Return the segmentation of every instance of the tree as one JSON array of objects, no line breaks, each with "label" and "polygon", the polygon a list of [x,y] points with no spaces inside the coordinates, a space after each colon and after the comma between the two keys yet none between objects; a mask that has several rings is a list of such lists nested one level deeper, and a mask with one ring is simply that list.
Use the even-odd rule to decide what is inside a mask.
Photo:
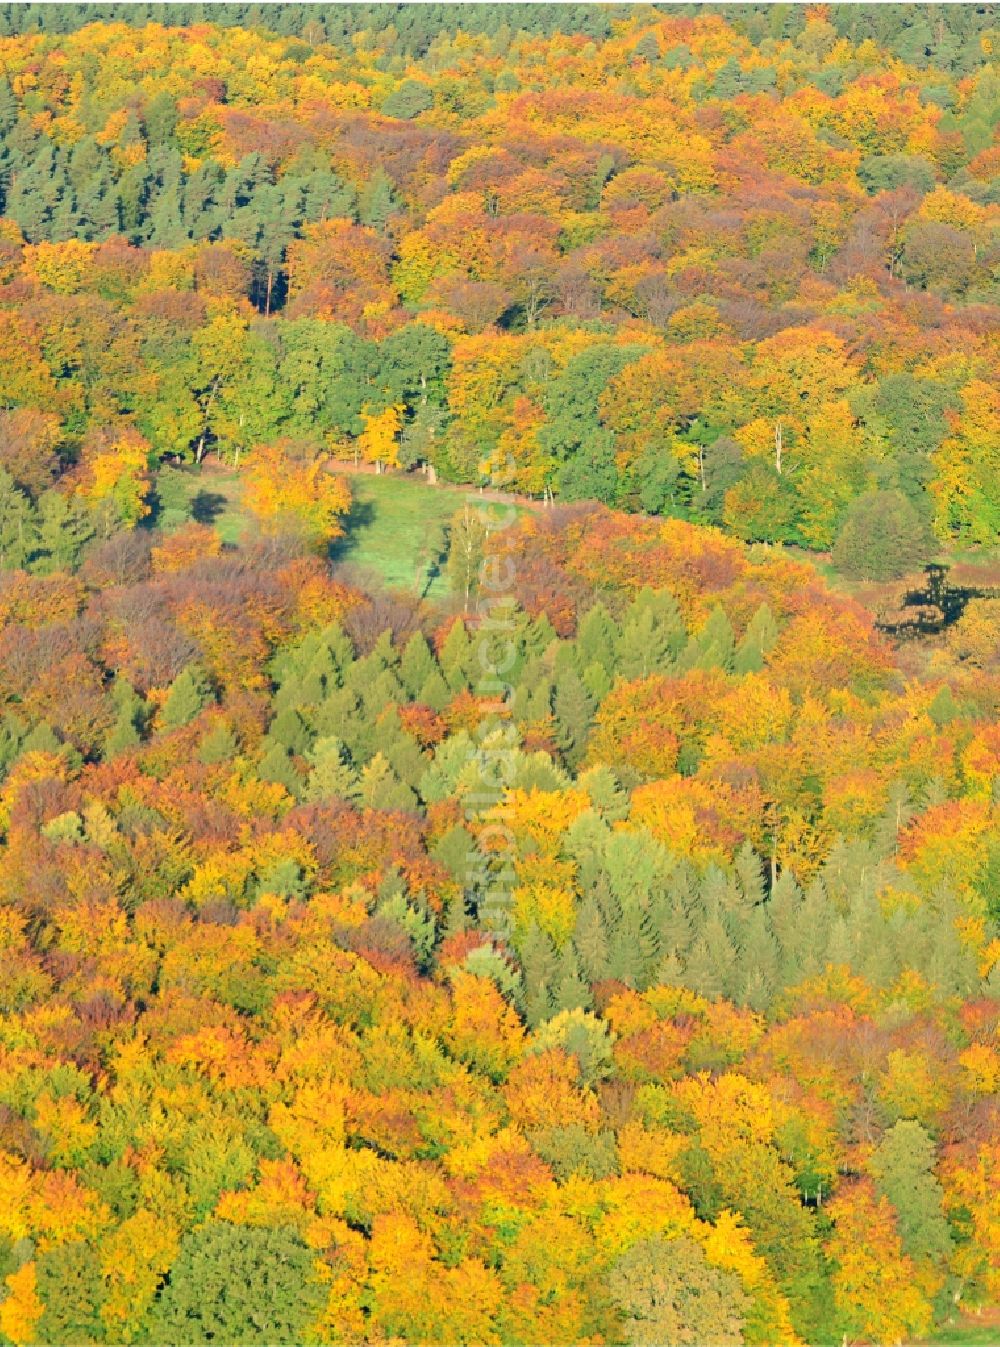
[{"label": "tree", "polygon": [[57,451],[60,445],[62,434],[59,419],[51,413],[46,414],[31,408],[21,408],[0,413],[0,466],[9,472],[17,487],[36,499],[50,486],[58,468]]},{"label": "tree", "polygon": [[743,675],[763,669],[765,657],[777,642],[779,634],[778,627],[770,607],[765,603],[758,608],[747,627],[743,637],[736,649],[733,660],[733,671],[738,675]]},{"label": "tree", "polygon": [[256,448],[248,473],[242,502],[257,518],[266,532],[277,533],[287,531],[300,536],[314,549],[321,550],[343,534],[342,518],[350,509],[350,490],[345,478],[331,470],[328,456],[291,441],[281,441]]},{"label": "tree", "polygon": [[37,514],[30,500],[24,492],[18,490],[11,475],[0,466],[0,569],[23,568],[34,551],[37,539]]},{"label": "tree", "polygon": [[377,753],[361,772],[354,790],[354,797],[367,809],[415,811],[417,805],[417,798],[414,792],[400,780],[382,753]]},{"label": "tree", "polygon": [[901,1241],[905,1252],[917,1261],[928,1262],[941,1269],[945,1264],[953,1244],[948,1222],[943,1211],[943,1188],[934,1174],[935,1156],[934,1144],[921,1123],[904,1118],[886,1132],[871,1158],[869,1167],[879,1191],[886,1196],[896,1210]]},{"label": "tree", "polygon": [[261,1228],[211,1221],[185,1235],[166,1282],[150,1311],[148,1332],[153,1340],[196,1343],[227,1342],[298,1344],[304,1333],[325,1303],[326,1295],[314,1274],[314,1256],[295,1232],[287,1228]]},{"label": "tree", "polygon": [[447,568],[452,590],[463,598],[465,611],[468,611],[471,597],[477,594],[490,531],[488,521],[484,519],[481,512],[474,512],[467,503],[453,518],[449,533],[449,544]]},{"label": "tree", "polygon": [[35,572],[46,574],[56,571],[72,571],[76,567],[85,546],[94,536],[94,521],[83,503],[74,496],[67,496],[55,490],[48,490],[38,500],[38,554],[33,565]]},{"label": "tree", "polygon": [[387,117],[403,120],[411,120],[434,105],[432,90],[425,84],[417,80],[406,79],[383,100],[381,111]]},{"label": "tree", "polygon": [[743,1326],[750,1303],[737,1275],[709,1265],[699,1244],[685,1235],[672,1239],[655,1238],[638,1242],[614,1264],[609,1276],[609,1290],[620,1315],[627,1342],[642,1345],[711,1343],[736,1347],[744,1341]]},{"label": "tree", "polygon": [[996,388],[979,380],[972,380],[962,391],[962,414],[951,417],[951,432],[934,454],[934,478],[928,487],[935,502],[934,529],[941,540],[969,544],[991,545],[1000,533],[1000,495],[995,488],[1000,472],[1000,395]]},{"label": "tree", "polygon": [[304,798],[311,802],[337,798],[346,800],[352,797],[357,785],[355,775],[348,762],[345,748],[341,741],[331,735],[317,740],[306,755],[311,768],[304,792]]},{"label": "tree", "polygon": [[926,526],[908,499],[900,491],[878,491],[859,497],[849,507],[833,550],[835,566],[853,578],[884,581],[898,578],[919,568],[932,553],[933,543]]},{"label": "tree", "polygon": [[925,1335],[932,1318],[932,1308],[921,1291],[912,1260],[903,1252],[892,1208],[883,1196],[876,1201],[870,1183],[863,1181],[839,1192],[826,1209],[834,1230],[825,1248],[834,1265],[832,1279],[834,1296],[846,1332],[856,1337],[871,1338],[878,1342],[897,1343]]},{"label": "tree", "polygon": [[357,441],[357,448],[365,462],[374,463],[380,474],[384,466],[399,467],[399,443],[398,438],[402,423],[401,418],[402,407],[390,406],[377,413],[362,411],[364,429]]},{"label": "tree", "polygon": [[82,1242],[72,1242],[49,1249],[39,1257],[37,1268],[37,1292],[45,1308],[38,1324],[36,1341],[59,1347],[67,1342],[98,1343],[104,1341],[104,1326],[99,1315],[105,1291],[94,1249]]},{"label": "tree", "polygon": [[161,711],[161,720],[165,728],[170,729],[180,728],[190,722],[211,701],[211,689],[203,672],[195,665],[188,665],[177,677],[171,686]]},{"label": "tree", "polygon": [[558,729],[559,741],[566,762],[573,768],[577,767],[583,756],[596,702],[573,669],[569,669],[557,677],[553,701],[553,708]]},{"label": "tree", "polygon": [[133,528],[151,512],[149,497],[152,484],[150,474],[150,445],[134,431],[127,430],[117,435],[95,434],[84,447],[80,491],[92,509],[104,517],[106,535],[119,527]]}]

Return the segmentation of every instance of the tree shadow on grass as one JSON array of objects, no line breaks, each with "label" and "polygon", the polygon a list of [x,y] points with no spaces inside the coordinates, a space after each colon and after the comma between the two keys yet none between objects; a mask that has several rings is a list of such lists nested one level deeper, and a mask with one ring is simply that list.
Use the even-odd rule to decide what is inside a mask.
[{"label": "tree shadow on grass", "polygon": [[347,560],[356,540],[356,530],[368,527],[374,522],[376,511],[373,502],[360,500],[354,498],[349,512],[343,519],[344,532],[343,536],[331,542],[328,548],[328,558],[332,565]]},{"label": "tree shadow on grass", "polygon": [[212,524],[225,509],[228,503],[226,497],[220,493],[200,490],[192,498],[190,508],[193,519],[200,524]]}]

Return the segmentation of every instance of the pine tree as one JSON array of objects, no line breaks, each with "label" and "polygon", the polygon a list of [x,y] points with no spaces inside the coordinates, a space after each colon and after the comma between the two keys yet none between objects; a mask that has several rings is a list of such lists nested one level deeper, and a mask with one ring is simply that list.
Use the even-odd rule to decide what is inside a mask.
[{"label": "pine tree", "polygon": [[577,783],[588,794],[595,810],[604,818],[612,822],[619,822],[627,816],[629,805],[629,800],[612,768],[602,765],[590,769],[579,776]]},{"label": "pine tree", "polygon": [[374,745],[377,752],[381,752],[400,779],[411,786],[416,786],[429,762],[414,738],[404,730],[396,706],[391,706],[379,716],[375,726]]},{"label": "pine tree", "polygon": [[592,999],[589,986],[582,976],[573,944],[568,942],[562,949],[553,992],[553,1004],[555,1012],[579,1009],[588,1010],[592,1009]]},{"label": "pine tree", "polygon": [[361,222],[380,233],[384,233],[387,220],[398,207],[392,181],[381,167],[378,167],[358,197],[358,211]]},{"label": "pine tree", "polygon": [[670,949],[666,955],[662,956],[658,964],[651,985],[677,987],[684,986],[684,963],[676,950]]},{"label": "pine tree", "polygon": [[519,955],[524,977],[526,1016],[529,1026],[533,1028],[551,1016],[553,1004],[552,993],[558,977],[559,959],[551,938],[533,922],[519,942]]},{"label": "pine tree", "polygon": [[833,922],[828,939],[825,954],[825,962],[837,966],[851,967],[854,955],[855,945],[849,925],[842,915],[838,915]]},{"label": "pine tree", "polygon": [[238,752],[238,743],[230,725],[221,719],[202,739],[198,751],[199,760],[206,765],[212,765],[232,759]]},{"label": "pine tree", "polygon": [[659,933],[652,922],[648,908],[630,906],[623,910],[621,918],[610,938],[610,953],[608,962],[610,976],[637,990],[643,990],[649,983],[651,974],[659,959],[660,951]]},{"label": "pine tree", "polygon": [[207,677],[197,665],[192,664],[185,667],[171,685],[161,710],[161,722],[166,729],[175,729],[189,723],[213,699]]},{"label": "pine tree", "polygon": [[399,673],[404,686],[413,698],[417,698],[425,683],[438,668],[437,663],[423,634],[417,630],[410,638],[404,650],[400,664]]},{"label": "pine tree", "polygon": [[18,105],[9,81],[5,75],[0,81],[0,138],[7,136],[17,123],[18,115]]},{"label": "pine tree", "polygon": [[283,785],[293,797],[297,798],[301,790],[302,782],[288,752],[281,744],[272,743],[258,764],[257,775],[261,780]]},{"label": "pine tree", "polygon": [[780,954],[777,943],[770,929],[765,909],[759,907],[753,910],[739,946],[739,963],[742,980],[737,976],[737,997],[754,1010],[762,1011],[769,1005],[778,983],[780,960]]},{"label": "pine tree", "polygon": [[672,886],[662,903],[658,905],[658,926],[662,951],[673,950],[679,956],[683,957],[691,946],[693,935],[692,924],[687,905],[678,890]]},{"label": "pine tree", "polygon": [[55,490],[48,490],[41,494],[38,501],[37,555],[32,565],[33,570],[42,574],[75,569],[84,547],[94,536],[94,525],[86,507],[73,496],[68,497]]},{"label": "pine tree", "polygon": [[451,692],[440,671],[436,667],[430,674],[421,687],[416,700],[437,712],[443,711],[451,699]]},{"label": "pine tree", "polygon": [[602,981],[609,976],[609,943],[598,903],[592,894],[587,894],[580,903],[573,940],[581,971],[590,983]]},{"label": "pine tree", "polygon": [[541,657],[549,650],[553,642],[557,639],[557,635],[546,613],[542,612],[524,628],[522,642],[525,658],[529,659]]},{"label": "pine tree", "polygon": [[294,754],[300,755],[305,752],[311,741],[311,734],[300,713],[295,709],[288,707],[280,712],[272,722],[268,732],[268,738]]},{"label": "pine tree", "polygon": [[19,755],[37,752],[52,754],[59,754],[63,748],[63,744],[47,721],[41,721],[32,727],[20,744]]},{"label": "pine tree", "polygon": [[453,623],[441,648],[439,659],[441,671],[449,687],[455,692],[463,691],[469,687],[469,676],[472,647],[464,622],[459,619]]},{"label": "pine tree", "polygon": [[617,655],[616,670],[621,677],[630,680],[648,677],[654,673],[667,671],[673,664],[668,630],[658,625],[653,609],[646,607],[634,607],[623,620]]},{"label": "pine tree", "polygon": [[733,662],[733,672],[740,675],[758,671],[763,668],[766,654],[774,647],[778,638],[778,629],[772,611],[765,602],[755,612],[734,655]]},{"label": "pine tree", "polygon": [[584,686],[596,703],[600,703],[608,695],[613,685],[613,679],[600,664],[593,663],[585,667],[581,676]]},{"label": "pine tree", "polygon": [[763,865],[761,859],[749,841],[745,841],[736,855],[734,863],[736,877],[742,896],[742,906],[748,911],[764,902],[766,894]]},{"label": "pine tree", "polygon": [[373,719],[380,717],[387,707],[404,704],[408,699],[400,681],[392,669],[386,668],[366,687],[362,690],[362,705],[367,715]]},{"label": "pine tree", "polygon": [[953,1246],[953,1238],[943,1207],[944,1190],[934,1173],[936,1157],[934,1144],[924,1127],[917,1120],[905,1119],[898,1122],[886,1132],[871,1157],[869,1166],[880,1192],[886,1196],[896,1210],[899,1232],[905,1252],[918,1261],[944,1268]]},{"label": "pine tree", "polygon": [[436,861],[443,865],[458,883],[464,885],[470,872],[481,870],[481,858],[470,833],[460,824],[455,824],[433,843],[429,850]]},{"label": "pine tree", "polygon": [[697,638],[699,652],[694,667],[705,669],[719,667],[727,671],[732,669],[735,650],[735,643],[733,629],[728,617],[720,605],[716,605]]},{"label": "pine tree", "polygon": [[117,712],[115,724],[104,738],[103,757],[108,758],[135,746],[141,741],[140,730],[149,715],[147,705],[127,679],[119,675],[114,680],[110,689],[110,699]]},{"label": "pine tree", "polygon": [[381,632],[373,647],[370,658],[379,660],[386,669],[397,669],[400,663],[400,654],[395,645],[392,630],[388,628]]},{"label": "pine tree", "polygon": [[25,726],[9,713],[0,723],[0,780],[5,775],[9,766],[19,755],[21,742],[25,731]]},{"label": "pine tree", "polygon": [[401,781],[394,772],[383,754],[377,753],[362,771],[354,791],[354,797],[363,808],[389,811],[393,810],[416,811],[417,799],[413,791]]},{"label": "pine tree", "polygon": [[318,735],[338,735],[351,747],[352,737],[352,728],[357,726],[360,714],[360,701],[357,695],[351,688],[343,687],[329,693],[317,709],[313,717],[313,727]]},{"label": "pine tree", "polygon": [[715,999],[721,996],[730,997],[734,994],[738,971],[736,953],[722,920],[718,915],[711,915],[703,925],[700,937],[695,942],[688,964],[687,973],[688,985],[703,995]]},{"label": "pine tree", "polygon": [[132,717],[127,712],[120,712],[114,724],[105,736],[102,748],[102,757],[108,759],[137,745],[140,741],[139,732]]},{"label": "pine tree", "polygon": [[35,550],[38,540],[36,511],[28,496],[17,488],[11,475],[0,466],[0,569],[24,568]]},{"label": "pine tree", "polygon": [[695,942],[684,962],[684,974],[683,981],[685,986],[710,999],[718,999],[722,993],[722,978],[715,964],[706,938],[702,935]]},{"label": "pine tree", "polygon": [[619,629],[602,603],[598,602],[581,619],[575,643],[576,662],[579,670],[583,671],[595,663],[608,675],[615,673],[615,653],[620,637]]},{"label": "pine tree", "polygon": [[566,763],[572,769],[577,767],[584,754],[595,705],[579,677],[573,670],[569,669],[557,677],[553,698],[553,706],[556,722],[558,743]]}]

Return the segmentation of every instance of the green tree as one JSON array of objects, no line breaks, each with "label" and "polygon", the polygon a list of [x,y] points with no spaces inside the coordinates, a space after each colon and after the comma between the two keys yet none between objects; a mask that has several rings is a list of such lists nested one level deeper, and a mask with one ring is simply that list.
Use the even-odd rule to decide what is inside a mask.
[{"label": "green tree", "polygon": [[557,676],[553,697],[553,708],[556,720],[558,745],[569,768],[576,768],[583,757],[595,707],[595,701],[576,672],[571,667]]},{"label": "green tree", "polygon": [[934,1144],[923,1126],[915,1120],[903,1119],[888,1130],[872,1155],[869,1166],[878,1188],[896,1208],[900,1236],[905,1252],[914,1258],[944,1265],[951,1251],[953,1243],[949,1225],[943,1209],[943,1188],[933,1172],[936,1158]]},{"label": "green tree", "polygon": [[293,1231],[283,1228],[260,1228],[210,1221],[184,1235],[177,1257],[149,1315],[148,1336],[151,1341],[191,1344],[300,1344],[306,1329],[325,1303],[326,1293],[313,1277],[314,1254]]},{"label": "green tree", "polygon": [[104,1298],[104,1287],[95,1250],[81,1241],[56,1246],[39,1255],[37,1267],[37,1292],[45,1308],[37,1330],[37,1342],[63,1347],[67,1344],[94,1344],[105,1342],[104,1325],[100,1317],[100,1307]]},{"label": "green tree", "polygon": [[350,799],[357,785],[355,775],[347,759],[346,751],[342,741],[334,736],[327,736],[317,740],[305,757],[311,768],[304,792],[304,798],[311,802],[333,798]]},{"label": "green tree", "polygon": [[199,760],[207,766],[230,760],[237,754],[239,747],[238,742],[229,724],[221,720],[202,738],[198,751]]},{"label": "green tree", "polygon": [[171,685],[161,711],[161,721],[166,729],[175,729],[187,724],[212,700],[211,688],[203,671],[196,665],[192,664],[185,667]]},{"label": "green tree", "polygon": [[385,116],[399,120],[411,120],[434,105],[433,93],[428,86],[416,80],[408,79],[391,92],[382,105],[381,111]]},{"label": "green tree", "polygon": [[609,1291],[620,1315],[626,1342],[649,1347],[713,1344],[719,1347],[739,1347],[743,1342],[743,1326],[750,1302],[736,1274],[710,1266],[700,1246],[691,1238],[684,1236],[669,1241],[661,1238],[640,1241],[615,1263],[609,1277]]},{"label": "green tree", "polygon": [[463,598],[465,611],[469,609],[470,600],[478,591],[489,534],[489,526],[480,513],[473,510],[467,505],[455,515],[450,528],[447,569],[452,592]]},{"label": "green tree", "polygon": [[383,753],[377,753],[361,772],[354,794],[355,798],[365,809],[415,811],[417,807],[417,798],[414,792],[396,775]]},{"label": "green tree", "polygon": [[28,496],[17,488],[11,475],[4,469],[0,467],[0,569],[23,568],[33,553],[37,544],[37,514]]},{"label": "green tree", "polygon": [[833,550],[834,564],[847,575],[853,578],[883,581],[898,578],[919,568],[933,552],[933,543],[926,525],[902,491],[875,491],[858,498],[849,507]]},{"label": "green tree", "polygon": [[598,665],[610,675],[615,669],[615,653],[620,634],[616,625],[603,604],[599,602],[590,608],[580,622],[576,639],[577,665],[582,671],[594,664]]},{"label": "green tree", "polygon": [[260,779],[282,785],[296,798],[302,788],[302,782],[288,751],[283,745],[273,741],[258,763],[257,774]]},{"label": "green tree", "polygon": [[39,497],[37,541],[38,553],[32,565],[33,570],[42,574],[75,569],[84,547],[94,536],[94,522],[86,508],[76,497],[64,495],[56,490],[48,490]]},{"label": "green tree", "polygon": [[733,659],[733,671],[740,676],[763,669],[764,658],[777,642],[779,632],[774,616],[768,605],[764,602],[757,610],[748,625],[741,641],[737,647]]}]

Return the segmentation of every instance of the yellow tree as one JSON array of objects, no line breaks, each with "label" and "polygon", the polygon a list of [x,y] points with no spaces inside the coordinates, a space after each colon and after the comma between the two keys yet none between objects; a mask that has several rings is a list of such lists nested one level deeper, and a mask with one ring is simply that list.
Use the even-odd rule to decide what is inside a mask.
[{"label": "yellow tree", "polygon": [[834,1298],[850,1336],[880,1343],[892,1344],[923,1338],[931,1327],[933,1308],[918,1284],[917,1271],[911,1259],[903,1253],[893,1208],[883,1196],[876,1201],[871,1183],[864,1181],[844,1190],[828,1205],[827,1213],[833,1224],[833,1233],[825,1249],[835,1268],[832,1278]]},{"label": "yellow tree", "polygon": [[934,455],[935,477],[929,487],[935,501],[935,530],[942,541],[991,545],[1000,533],[1000,426],[1000,391],[990,384],[974,379],[962,390],[963,412],[953,420],[952,432]]},{"label": "yellow tree", "polygon": [[243,500],[245,505],[257,519],[263,531],[272,534],[287,532],[300,534],[315,550],[322,550],[329,542],[343,535],[342,518],[350,508],[351,498],[346,480],[329,469],[329,456],[323,454],[307,459],[294,457],[289,451],[294,448],[286,440],[258,447],[248,474]]},{"label": "yellow tree", "polygon": [[375,464],[377,473],[381,473],[384,466],[399,467],[399,435],[402,425],[402,406],[391,405],[379,412],[363,411],[364,429],[357,440],[356,447],[363,460]]},{"label": "yellow tree", "polygon": [[122,525],[133,527],[151,511],[147,498],[151,487],[149,471],[150,446],[136,431],[125,430],[109,444],[102,439],[92,450],[84,448],[80,492],[88,502],[105,516],[108,533]]}]

